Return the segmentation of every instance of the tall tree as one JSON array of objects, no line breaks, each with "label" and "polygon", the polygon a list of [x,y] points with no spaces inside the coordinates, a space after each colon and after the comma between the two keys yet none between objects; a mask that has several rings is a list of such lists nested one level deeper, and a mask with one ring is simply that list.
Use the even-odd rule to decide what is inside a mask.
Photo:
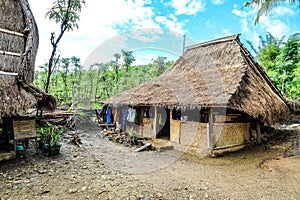
[{"label": "tall tree", "polygon": [[127,82],[128,70],[131,65],[135,60],[134,56],[133,55],[133,51],[121,50],[122,55],[124,62],[125,69],[124,80],[124,86],[126,90],[127,88]]},{"label": "tall tree", "polygon": [[77,110],[77,108],[79,101],[80,89],[81,89],[80,85],[81,81],[82,67],[80,64],[80,59],[74,56],[72,57],[71,58],[71,62],[74,67],[74,71],[72,85],[72,94],[73,110]]},{"label": "tall tree", "polygon": [[162,56],[158,56],[157,58],[152,60],[154,64],[156,64],[158,68],[157,72],[157,76],[159,76],[164,70],[166,66],[166,60],[167,58]]},{"label": "tall tree", "polygon": [[119,59],[121,58],[121,54],[117,53],[116,52],[113,56],[115,57],[115,60],[113,64],[115,72],[116,77],[115,80],[116,89],[116,93],[118,92],[119,72]]},{"label": "tall tree", "polygon": [[300,4],[300,0],[250,0],[245,3],[244,6],[245,7],[257,6],[258,8],[258,10],[256,18],[254,24],[256,24],[258,23],[260,18],[262,15],[266,15],[269,13],[281,3],[288,3],[291,5],[297,5],[299,8]]},{"label": "tall tree", "polygon": [[56,0],[53,5],[51,9],[46,13],[46,15],[50,20],[54,20],[56,23],[60,24],[60,33],[59,31],[58,37],[56,37],[54,32],[51,33],[51,37],[50,39],[52,47],[52,51],[49,59],[48,66],[48,73],[45,88],[45,92],[48,92],[51,75],[59,59],[59,55],[56,59],[56,53],[58,46],[58,44],[66,31],[71,31],[75,28],[78,28],[79,14],[81,11],[82,7],[85,2],[84,0]]},{"label": "tall tree", "polygon": [[69,70],[70,66],[70,59],[68,58],[62,58],[61,60],[61,64],[62,70],[63,70],[61,74],[63,82],[64,87],[63,92],[64,90],[63,97],[63,101],[65,105],[67,105],[69,98],[69,94],[68,96],[69,91],[67,90],[69,90],[68,85],[68,77],[70,69]]}]

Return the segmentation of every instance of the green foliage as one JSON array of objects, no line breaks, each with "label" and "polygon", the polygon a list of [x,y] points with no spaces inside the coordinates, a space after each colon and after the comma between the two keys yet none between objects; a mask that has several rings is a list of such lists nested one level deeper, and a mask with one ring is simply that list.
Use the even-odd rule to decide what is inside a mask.
[{"label": "green foliage", "polygon": [[[148,64],[135,66],[129,65],[128,68],[120,63],[121,54],[115,54],[115,60],[108,63],[97,63],[93,65],[87,70],[83,70],[79,59],[75,57],[59,59],[57,66],[53,72],[51,77],[51,81],[49,87],[49,92],[57,98],[59,106],[63,106],[68,108],[76,106],[78,108],[84,108],[93,109],[98,108],[102,105],[100,102],[118,93],[136,86],[139,85],[156,77],[163,73],[166,69],[172,66],[173,62],[167,61],[165,57],[159,57]],[[47,77],[47,71],[44,66],[43,71],[36,71],[35,76],[35,84],[39,87],[43,87]],[[70,108],[74,110],[76,108]]]},{"label": "green foliage", "polygon": [[129,140],[131,144],[135,144],[137,139],[136,132],[131,129],[130,129],[128,133],[129,137]]},{"label": "green foliage", "polygon": [[82,6],[85,2],[86,1],[78,0],[56,0],[51,9],[46,13],[46,15],[50,20],[54,20],[56,23],[61,24],[61,29],[72,30],[75,28],[78,28],[79,14],[81,12]]},{"label": "green foliage", "polygon": [[274,42],[274,40],[269,40],[269,43],[265,43],[265,44],[261,46],[257,56],[260,63],[264,68],[266,72],[271,79],[279,89],[284,94],[290,99],[296,99],[300,98],[300,81],[299,77],[300,69],[300,41],[299,37],[291,37],[284,43],[280,40]]},{"label": "green foliage", "polygon": [[37,132],[37,137],[38,141],[39,141],[52,147],[53,146],[58,146],[59,144],[59,139],[61,135],[64,131],[64,129],[59,129],[57,128],[53,125],[47,122],[44,126],[38,127]]}]

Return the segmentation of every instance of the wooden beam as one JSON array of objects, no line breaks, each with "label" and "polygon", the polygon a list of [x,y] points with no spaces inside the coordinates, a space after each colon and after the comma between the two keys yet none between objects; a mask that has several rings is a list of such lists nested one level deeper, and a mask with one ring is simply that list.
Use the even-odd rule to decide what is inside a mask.
[{"label": "wooden beam", "polygon": [[260,144],[262,139],[261,128],[260,129],[260,124],[258,120],[256,120],[256,129],[257,137],[256,135],[257,139],[257,143]]},{"label": "wooden beam", "polygon": [[134,150],[135,152],[139,152],[146,149],[151,147],[151,144],[149,143],[146,144]]},{"label": "wooden beam", "polygon": [[157,114],[158,116],[157,110],[157,106],[154,106],[154,112],[153,127],[153,138],[156,138],[158,131],[158,118]]},{"label": "wooden beam", "polygon": [[214,109],[210,108],[209,113],[208,133],[207,140],[208,138],[208,148],[209,150],[213,150],[215,143],[215,139],[213,131],[213,110]]}]

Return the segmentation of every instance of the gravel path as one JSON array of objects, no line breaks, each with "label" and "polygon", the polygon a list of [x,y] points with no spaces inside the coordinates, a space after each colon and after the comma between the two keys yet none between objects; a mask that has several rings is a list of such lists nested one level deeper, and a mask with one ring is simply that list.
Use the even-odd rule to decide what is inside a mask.
[{"label": "gravel path", "polygon": [[73,133],[69,132],[65,135],[60,155],[55,157],[44,157],[39,154],[28,151],[26,156],[13,161],[0,162],[0,199],[19,199],[62,199],[66,200],[71,199],[170,199],[293,199],[300,199],[300,157],[295,156],[286,158],[282,158],[283,152],[282,146],[275,145],[267,147],[263,145],[217,158],[199,158],[171,150],[163,152],[150,151],[134,152],[134,148],[126,147],[112,142],[102,137],[100,130],[96,128],[86,130],[77,130],[76,132],[82,140],[82,146],[78,147],[69,143]]}]

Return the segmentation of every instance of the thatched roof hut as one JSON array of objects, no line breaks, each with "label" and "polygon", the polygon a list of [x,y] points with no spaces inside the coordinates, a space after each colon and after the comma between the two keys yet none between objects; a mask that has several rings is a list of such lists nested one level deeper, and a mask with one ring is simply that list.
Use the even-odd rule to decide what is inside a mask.
[{"label": "thatched roof hut", "polygon": [[286,118],[289,113],[289,109],[283,97],[275,86],[261,68],[254,60],[241,43],[239,39],[239,35],[233,35],[188,47],[182,56],[175,62],[173,66],[160,76],[150,81],[131,89],[118,94],[106,100],[102,103],[116,106],[129,105],[161,106],[171,108],[194,108],[217,107],[225,107],[240,111],[247,114],[263,123],[270,125]]},{"label": "thatched roof hut", "polygon": [[35,59],[38,46],[38,30],[27,0],[1,0],[0,5],[0,15],[1,19],[0,24],[0,92],[0,116],[9,115],[14,115],[23,111],[25,111],[31,106],[37,103],[37,101],[41,102],[42,106],[49,110],[54,110],[56,107],[56,99],[52,96],[44,92],[40,89],[33,85]]}]

